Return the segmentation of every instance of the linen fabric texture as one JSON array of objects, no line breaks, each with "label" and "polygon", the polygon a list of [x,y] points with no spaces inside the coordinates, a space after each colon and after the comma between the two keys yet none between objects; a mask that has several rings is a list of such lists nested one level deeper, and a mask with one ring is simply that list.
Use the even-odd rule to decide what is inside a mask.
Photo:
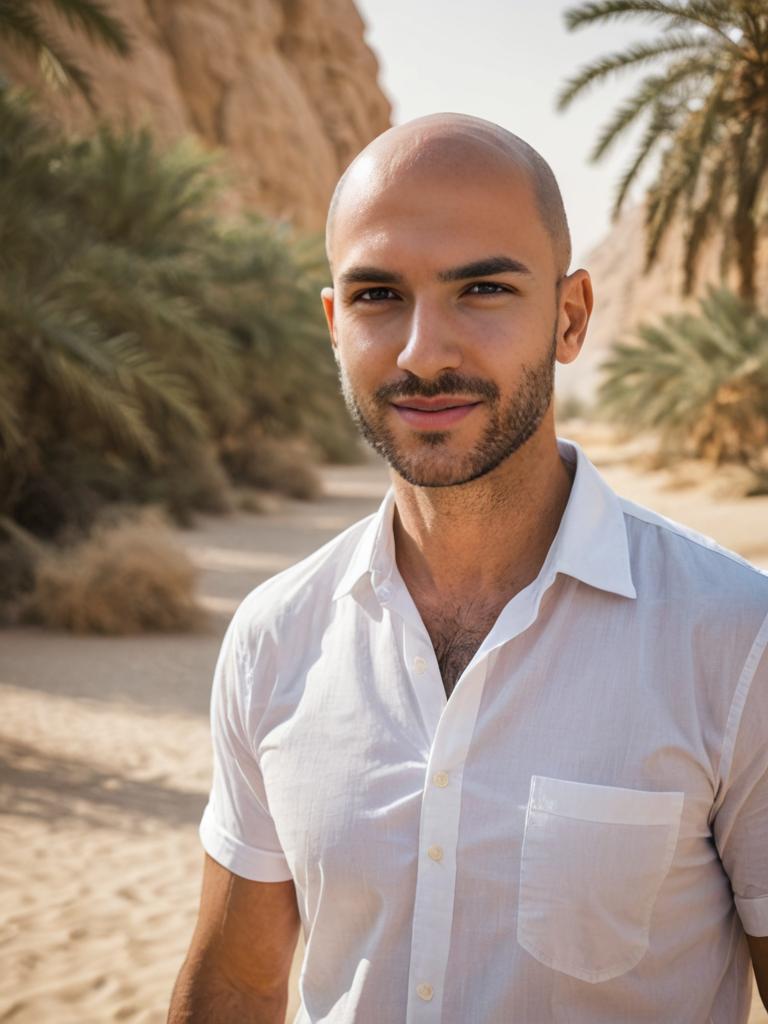
[{"label": "linen fabric texture", "polygon": [[396,566],[392,528],[394,497],[390,490],[377,513],[359,522],[306,559],[262,584],[243,601],[228,627],[215,672],[212,700],[213,783],[199,831],[206,852],[236,875],[267,882],[293,879],[306,946],[296,1024],[451,1024],[508,1022],[745,1024],[750,1010],[751,970],[745,934],[768,936],[768,575],[685,527],[616,496],[576,443],[559,440],[560,456],[575,464],[574,484],[559,529],[537,579],[508,602],[447,700],[431,641]]}]

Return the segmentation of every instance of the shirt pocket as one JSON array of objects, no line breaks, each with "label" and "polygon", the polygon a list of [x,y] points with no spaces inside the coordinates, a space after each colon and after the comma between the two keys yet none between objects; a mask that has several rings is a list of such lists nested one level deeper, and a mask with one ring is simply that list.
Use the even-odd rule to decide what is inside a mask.
[{"label": "shirt pocket", "polygon": [[656,792],[590,784],[534,775],[531,780],[521,855],[517,941],[542,964],[594,984],[619,976],[637,964],[648,949],[651,914],[662,883],[669,870],[677,841],[684,798],[683,792]]}]

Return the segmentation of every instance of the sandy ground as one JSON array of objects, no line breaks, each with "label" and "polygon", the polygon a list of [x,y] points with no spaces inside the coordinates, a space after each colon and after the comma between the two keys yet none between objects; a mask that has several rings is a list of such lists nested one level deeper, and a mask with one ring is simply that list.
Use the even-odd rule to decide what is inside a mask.
[{"label": "sandy ground", "polygon": [[[326,471],[327,496],[312,505],[288,502],[268,514],[203,519],[195,530],[178,534],[201,569],[201,594],[211,613],[210,629],[203,634],[119,639],[74,637],[29,627],[0,631],[0,1021],[22,1024],[103,1024],[122,1021],[156,1024],[164,1021],[170,990],[194,923],[202,855],[196,832],[208,785],[210,764],[207,712],[211,674],[226,621],[241,597],[262,580],[305,555],[376,506],[387,481],[378,465]],[[667,474],[639,475],[618,458],[616,448],[594,433],[585,445],[618,491],[691,524],[768,568],[768,498],[731,500],[721,480],[718,497],[692,473],[676,481]],[[750,1023],[768,1022],[768,1016],[756,1001]]]}]

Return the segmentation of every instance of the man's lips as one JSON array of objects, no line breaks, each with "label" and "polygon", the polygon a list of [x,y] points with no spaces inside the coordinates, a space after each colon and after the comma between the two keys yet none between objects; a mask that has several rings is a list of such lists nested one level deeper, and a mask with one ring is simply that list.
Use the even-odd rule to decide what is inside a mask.
[{"label": "man's lips", "polygon": [[417,397],[402,399],[391,404],[401,418],[413,428],[430,430],[441,430],[453,425],[463,419],[482,403],[477,400],[465,397],[444,396],[432,398]]}]

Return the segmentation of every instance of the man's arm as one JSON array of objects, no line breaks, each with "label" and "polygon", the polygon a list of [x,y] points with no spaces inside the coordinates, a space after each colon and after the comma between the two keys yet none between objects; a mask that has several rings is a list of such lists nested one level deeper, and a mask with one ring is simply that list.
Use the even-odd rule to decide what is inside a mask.
[{"label": "man's arm", "polygon": [[250,881],[233,874],[206,854],[199,914],[189,950],[176,982],[170,1004],[167,1024],[283,1024],[287,1005],[287,983],[299,930],[299,918],[293,881],[265,882]]},{"label": "man's arm", "polygon": [[764,1006],[768,1011],[768,936],[758,937],[747,935],[748,943],[758,988]]}]

